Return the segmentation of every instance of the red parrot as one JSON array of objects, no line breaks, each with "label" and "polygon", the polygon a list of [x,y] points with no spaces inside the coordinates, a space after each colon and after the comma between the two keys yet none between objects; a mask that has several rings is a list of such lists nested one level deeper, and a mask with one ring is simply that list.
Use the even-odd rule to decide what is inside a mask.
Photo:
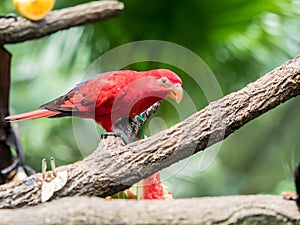
[{"label": "red parrot", "polygon": [[[180,78],[172,71],[165,69],[154,70],[139,72],[128,70],[108,72],[101,74],[79,84],[66,94],[48,103],[42,105],[40,109],[16,115],[6,117],[5,120],[13,122],[48,117],[52,118],[55,117],[74,116],[84,118],[89,118],[93,119],[107,131],[109,132],[113,131],[113,126],[119,118],[133,118],[144,111],[157,102],[168,97],[179,103],[182,99],[183,95],[182,82]],[[144,180],[143,195],[143,199],[164,199],[163,190],[160,180],[159,172]]]},{"label": "red parrot", "polygon": [[114,123],[120,118],[133,118],[144,111],[155,103],[167,97],[173,99],[179,103],[183,97],[182,83],[181,79],[172,71],[165,69],[157,69],[153,70],[140,72],[129,70],[125,70],[109,72],[97,75],[88,80],[76,85],[73,89],[66,94],[52,101],[41,106],[41,108],[33,111],[6,117],[5,120],[13,122],[48,117],[54,118],[55,117],[74,116],[84,118],[89,118],[93,119],[107,131],[112,131]]}]

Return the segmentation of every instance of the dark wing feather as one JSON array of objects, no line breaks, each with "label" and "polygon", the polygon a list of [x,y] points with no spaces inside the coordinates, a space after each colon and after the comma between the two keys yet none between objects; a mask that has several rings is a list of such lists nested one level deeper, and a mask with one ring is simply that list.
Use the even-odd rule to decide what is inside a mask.
[{"label": "dark wing feather", "polygon": [[75,94],[74,90],[72,90],[65,95],[61,96],[58,98],[41,106],[41,108],[45,108],[51,110],[53,110],[61,112],[62,113],[58,116],[71,116],[76,114],[77,112],[78,114],[78,108],[72,104],[70,100]]},{"label": "dark wing feather", "polygon": [[[119,93],[121,89],[128,84],[129,80],[134,78],[134,71],[117,71],[113,72],[107,72],[96,76],[86,81],[79,84],[73,89],[66,94],[52,101],[41,106],[43,108],[47,109],[61,112],[61,116],[77,116],[87,118],[94,118],[96,107],[97,109],[97,115],[98,117],[110,114],[112,110],[112,106],[116,96],[123,95],[127,93]],[[123,105],[119,105],[113,109],[115,111],[120,109]]]},{"label": "dark wing feather", "polygon": [[80,84],[66,94],[56,99],[41,106],[43,108],[44,108],[61,112],[61,116],[87,116],[93,114],[94,114],[95,108],[95,104],[96,100],[93,95],[86,93],[85,94],[86,90],[82,90],[82,84]]}]

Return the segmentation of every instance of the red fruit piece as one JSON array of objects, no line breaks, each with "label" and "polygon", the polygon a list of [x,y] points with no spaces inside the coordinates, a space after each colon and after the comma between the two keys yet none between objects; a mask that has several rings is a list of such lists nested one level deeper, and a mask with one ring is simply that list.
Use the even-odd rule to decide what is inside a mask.
[{"label": "red fruit piece", "polygon": [[160,177],[160,173],[158,172],[143,180],[143,197],[140,199],[165,199],[164,194],[163,187],[161,183]]}]

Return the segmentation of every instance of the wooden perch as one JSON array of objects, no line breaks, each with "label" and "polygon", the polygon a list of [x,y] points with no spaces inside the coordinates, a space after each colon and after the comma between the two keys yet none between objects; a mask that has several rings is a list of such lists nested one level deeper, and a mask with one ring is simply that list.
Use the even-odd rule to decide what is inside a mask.
[{"label": "wooden perch", "polygon": [[[69,176],[68,181],[62,189],[54,193],[52,200],[68,196],[84,195],[104,197],[125,189],[142,179],[182,159],[186,158],[199,151],[213,144],[221,141],[229,135],[250,121],[300,93],[300,55],[294,59],[285,63],[239,91],[230,94],[221,99],[211,103],[205,108],[170,128],[146,139],[134,142],[128,145],[124,146],[120,138],[109,137],[101,141],[97,149],[90,156],[83,160],[70,165],[59,167],[58,170],[67,170]],[[0,208],[11,208],[39,204],[41,200],[41,174],[36,174],[23,181],[0,186]]]},{"label": "wooden perch", "polygon": [[83,4],[50,12],[43,20],[39,21],[31,21],[25,18],[18,17],[16,22],[13,18],[11,19],[6,19],[4,18],[0,19],[0,47],[4,44],[11,43],[16,43],[38,38],[51,34],[60,30],[66,29],[72,27],[94,22],[102,21],[109,18],[116,16],[120,14],[124,7],[123,3],[116,1],[110,0],[105,1],[97,1]]},{"label": "wooden perch", "polygon": [[0,224],[11,225],[21,224],[42,225],[53,225],[62,224],[66,225],[83,224],[122,224],[126,225],[133,224],[208,224],[295,224],[300,220],[300,215],[294,202],[283,200],[280,196],[262,195],[250,195],[246,196],[207,197],[196,199],[180,199],[169,201],[146,201],[124,200],[106,200],[94,197],[79,197],[65,198],[29,208],[0,210]]}]

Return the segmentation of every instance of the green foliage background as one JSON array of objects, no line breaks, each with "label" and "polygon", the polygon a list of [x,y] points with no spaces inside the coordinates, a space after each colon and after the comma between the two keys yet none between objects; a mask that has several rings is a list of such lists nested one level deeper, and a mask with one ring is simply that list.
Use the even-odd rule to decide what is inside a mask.
[{"label": "green foliage background", "polygon": [[[185,1],[179,0],[124,0],[125,10],[119,17],[100,23],[65,30],[44,38],[5,46],[13,55],[12,68],[11,113],[19,113],[31,110],[63,94],[79,82],[91,63],[106,51],[126,43],[141,40],[163,40],[179,44],[193,51],[205,61],[214,73],[223,90],[224,95],[236,91],[282,63],[298,54],[300,48],[299,36],[300,0],[230,0],[226,1],[218,0]],[[300,160],[298,150],[300,143],[299,135],[300,127],[299,113],[300,106],[298,97],[256,119],[223,141],[215,160],[206,168],[201,167],[203,152],[162,172],[165,182],[176,197],[184,197],[231,194],[279,193],[283,190],[292,189],[292,175],[294,167]],[[97,137],[93,137],[94,141],[90,141],[88,134],[78,145],[74,133],[74,123],[80,126],[81,120],[64,119],[46,119],[19,123],[25,149],[26,163],[39,171],[42,158],[54,155],[60,165],[79,160],[97,146]],[[184,89],[192,96],[198,110],[209,104],[200,90],[183,73]],[[164,104],[158,113],[170,126],[178,121],[170,109],[170,105]],[[10,0],[5,0],[0,3],[1,13],[16,12]],[[57,0],[55,8],[57,9],[79,4],[87,1],[75,1]],[[130,69],[149,69],[158,65],[145,63],[140,65],[132,65]],[[89,131],[82,123],[82,133]],[[81,149],[89,149],[83,153]],[[217,147],[213,146],[209,151]]]}]

